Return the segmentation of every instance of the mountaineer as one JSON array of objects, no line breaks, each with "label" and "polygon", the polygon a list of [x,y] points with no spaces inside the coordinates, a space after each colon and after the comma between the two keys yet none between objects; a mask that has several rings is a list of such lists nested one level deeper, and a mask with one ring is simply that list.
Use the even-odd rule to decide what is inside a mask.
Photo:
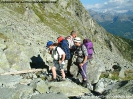
[{"label": "mountaineer", "polygon": [[77,35],[76,31],[72,31],[69,36],[66,37],[66,38],[68,41],[70,52],[71,57],[70,58],[68,61],[67,66],[67,74],[66,75],[70,77],[74,76],[70,73],[70,68],[72,64],[72,62],[74,51],[72,47],[74,46],[74,44],[73,39],[77,37]]},{"label": "mountaineer", "polygon": [[82,86],[87,87],[87,73],[86,73],[88,61],[88,54],[86,46],[82,44],[81,39],[79,37],[75,37],[77,38],[74,38],[74,43],[76,47],[74,48],[76,49],[74,55],[76,56],[76,60],[75,64],[77,65],[79,69],[79,72],[82,76],[82,80],[83,78],[82,82]]},{"label": "mountaineer", "polygon": [[62,75],[62,79],[64,82],[65,78],[65,73],[63,67],[65,64],[65,60],[64,62],[65,58],[65,53],[61,48],[56,45],[58,44],[51,42],[53,41],[48,41],[46,47],[49,48],[49,53],[52,55],[54,67],[53,65],[52,69],[52,73],[53,79],[50,81],[57,81],[56,75],[56,73],[57,75],[56,70],[60,70]]}]

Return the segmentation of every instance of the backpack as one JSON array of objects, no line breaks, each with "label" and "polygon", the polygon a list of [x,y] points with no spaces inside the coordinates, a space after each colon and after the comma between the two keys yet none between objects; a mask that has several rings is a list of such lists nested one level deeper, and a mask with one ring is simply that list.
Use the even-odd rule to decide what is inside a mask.
[{"label": "backpack", "polygon": [[66,56],[65,55],[65,60],[69,60],[71,58],[70,51],[68,43],[69,42],[65,39],[63,39],[59,44],[58,46],[62,48],[61,49],[65,52]]},{"label": "backpack", "polygon": [[74,45],[73,38],[70,36],[68,36],[65,38],[68,42],[69,49],[71,49]]},{"label": "backpack", "polygon": [[91,59],[93,55],[93,52],[94,50],[92,41],[88,39],[84,39],[83,41],[83,45],[85,45],[87,49],[88,55],[88,59]]}]

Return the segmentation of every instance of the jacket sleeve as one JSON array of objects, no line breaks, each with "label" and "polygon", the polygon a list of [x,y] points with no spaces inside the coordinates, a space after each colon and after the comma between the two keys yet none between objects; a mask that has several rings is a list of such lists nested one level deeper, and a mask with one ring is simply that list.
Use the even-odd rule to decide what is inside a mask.
[{"label": "jacket sleeve", "polygon": [[87,48],[83,45],[82,48],[83,54],[84,56],[88,56]]}]

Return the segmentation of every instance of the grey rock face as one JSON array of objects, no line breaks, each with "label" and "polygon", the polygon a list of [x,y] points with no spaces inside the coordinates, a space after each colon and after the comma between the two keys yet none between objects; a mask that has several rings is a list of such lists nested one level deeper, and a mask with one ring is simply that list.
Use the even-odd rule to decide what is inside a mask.
[{"label": "grey rock face", "polygon": [[2,44],[0,44],[0,49],[4,50],[5,48],[6,50],[6,45]]},{"label": "grey rock face", "polygon": [[31,99],[68,99],[70,98],[66,98],[68,97],[62,94],[48,93],[50,94],[44,94],[32,96]]},{"label": "grey rock face", "polygon": [[[95,55],[94,58],[89,61],[88,65],[87,69],[88,68],[87,70],[88,76],[89,81],[93,84],[98,82],[99,78],[101,74],[101,72],[105,71],[105,67],[103,63],[98,59],[97,59]],[[93,75],[93,76],[92,77],[92,75]]]},{"label": "grey rock face", "polygon": [[[30,4],[25,5],[17,4],[14,7],[13,5],[9,6],[3,5],[1,3],[0,12],[1,16],[0,17],[1,22],[0,27],[0,34],[2,35],[0,38],[3,39],[0,44],[2,44],[1,49],[5,51],[4,52],[0,52],[3,58],[0,58],[2,63],[1,62],[0,67],[7,69],[12,68],[16,70],[28,69],[33,68],[43,68],[47,65],[51,65],[52,59],[49,54],[48,55],[45,45],[46,47],[46,42],[49,40],[57,41],[57,37],[60,35],[66,36],[69,35],[71,30],[75,30],[77,31],[79,36],[84,37],[82,38],[87,37],[91,39],[93,41],[96,54],[94,58],[95,60],[90,67],[90,68],[94,67],[96,69],[88,71],[93,74],[96,74],[95,77],[91,78],[90,79],[92,83],[96,83],[98,80],[102,70],[103,72],[105,69],[110,70],[112,67],[114,62],[115,62],[119,63],[123,68],[123,64],[126,62],[128,63],[126,66],[129,64],[128,62],[122,58],[120,52],[110,40],[106,32],[102,27],[98,26],[88,13],[79,2],[78,0],[72,2],[68,0],[69,1],[63,1],[59,0],[56,4],[45,4],[40,6],[39,4],[32,5]],[[14,10],[16,6],[19,6],[20,10]],[[98,66],[101,70],[99,72],[97,68]],[[110,45],[112,50],[108,47]],[[99,61],[97,63],[97,60],[101,60]],[[9,12],[11,11],[12,13]],[[92,79],[95,78],[97,79]]]},{"label": "grey rock face", "polygon": [[20,84],[16,85],[16,87],[14,88],[0,88],[1,89],[0,93],[1,95],[1,99],[30,99],[30,95],[33,94],[33,88],[23,85],[18,85]]},{"label": "grey rock face", "polygon": [[[15,94],[16,90],[11,88],[0,88],[1,92],[0,90],[0,98],[3,99],[14,99]],[[7,94],[8,92],[8,96]]]},{"label": "grey rock face", "polygon": [[126,99],[132,99],[133,97],[132,93],[133,93],[132,89],[131,85],[132,87],[132,80],[130,81],[122,81],[118,83],[116,83],[114,87],[113,86],[112,90],[109,90],[106,94],[107,99],[114,98],[126,98],[124,99],[128,98]]},{"label": "grey rock face", "polygon": [[121,78],[125,78],[125,69],[124,68],[120,71],[119,76]]},{"label": "grey rock face", "polygon": [[66,95],[67,96],[77,96],[84,95],[84,93],[89,93],[89,90],[86,88],[81,87],[83,86],[79,86],[75,83],[71,82],[68,80],[61,82],[54,82],[48,83],[48,86],[50,86],[50,92],[56,93],[60,92]]},{"label": "grey rock face", "polygon": [[1,76],[0,77],[0,81],[1,85],[0,86],[5,87],[9,87],[10,88],[15,87],[15,85],[19,83],[22,78],[23,77],[16,75],[18,76],[5,75]]},{"label": "grey rock face", "polygon": [[10,67],[9,63],[4,52],[0,50],[0,67],[5,70],[8,70]]},{"label": "grey rock face", "polygon": [[19,97],[17,98],[21,97],[21,99],[28,99],[32,96],[29,96],[33,94],[33,87],[27,86],[28,85],[17,84],[16,87],[16,98]]},{"label": "grey rock face", "polygon": [[0,73],[4,73],[5,71],[4,70],[0,68]]},{"label": "grey rock face", "polygon": [[45,82],[41,80],[41,81],[37,83],[37,85],[36,90],[40,92],[41,94],[44,93],[49,92],[48,86],[47,86]]},{"label": "grey rock face", "polygon": [[101,93],[105,90],[104,87],[104,82],[100,81],[102,82],[99,81],[96,86],[95,91]]},{"label": "grey rock face", "polygon": [[93,96],[84,96],[80,98],[82,99],[100,99],[100,96],[95,96],[91,95]]},{"label": "grey rock face", "polygon": [[[92,19],[88,13],[83,7],[79,0],[58,0],[57,4],[37,4],[39,3],[33,4],[30,3],[26,4],[12,4],[8,5],[0,3],[0,73],[11,71],[25,70],[33,68],[45,68],[50,70],[53,65],[51,56],[47,52],[46,45],[47,41],[51,40],[57,43],[57,38],[60,34],[65,37],[69,35],[72,30],[76,30],[78,32],[78,36],[82,38],[89,38],[93,41],[95,52],[93,59],[87,66],[87,75],[89,80],[91,84],[97,83],[102,72],[112,71],[112,67],[118,63],[121,68],[125,67],[131,69],[133,68],[133,64],[129,62],[122,57],[121,52],[117,48],[110,40],[108,35],[105,30],[101,27]],[[58,99],[63,98],[70,96],[84,95],[84,93],[92,93],[88,89],[78,85],[70,80],[67,79],[65,82],[49,82],[47,85],[45,80],[43,81],[39,79],[35,74],[29,73],[27,77],[23,78],[20,76],[0,76],[0,87],[2,87],[4,91],[3,92],[13,91],[15,93],[9,92],[9,95],[12,94],[11,99],[16,98],[24,99],[28,99],[32,96],[33,99],[38,99],[39,97],[43,99],[43,97],[48,97],[52,98],[53,93]],[[81,80],[81,76],[76,77],[78,72],[77,66],[72,66],[71,71],[76,79],[80,82]],[[126,69],[122,70],[119,76],[121,77],[123,73]],[[59,92],[63,93],[64,95],[56,94]],[[49,94],[42,94],[48,92],[53,92]],[[10,96],[2,96],[6,99]],[[52,76],[50,75],[48,79]]]},{"label": "grey rock face", "polygon": [[39,79],[35,79],[31,81],[29,85],[29,86],[33,87],[34,91],[36,89],[37,83],[41,80]]}]

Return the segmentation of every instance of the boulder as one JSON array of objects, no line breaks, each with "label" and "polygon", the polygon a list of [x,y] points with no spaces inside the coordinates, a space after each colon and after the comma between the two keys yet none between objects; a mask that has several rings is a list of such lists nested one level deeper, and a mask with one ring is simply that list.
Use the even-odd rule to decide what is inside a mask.
[{"label": "boulder", "polygon": [[0,68],[2,68],[2,69],[7,71],[8,69],[9,71],[10,66],[6,56],[4,52],[0,49]]},{"label": "boulder", "polygon": [[29,85],[30,86],[34,89],[32,90],[36,90],[37,84],[40,80],[41,79],[35,79],[31,81]]},{"label": "boulder", "polygon": [[122,81],[118,82],[113,86],[111,90],[108,90],[106,94],[104,95],[106,95],[106,99],[116,98],[117,99],[123,98],[124,99],[133,99],[133,89],[132,91],[133,87],[132,89],[133,83],[132,79],[131,81]]},{"label": "boulder", "polygon": [[100,93],[101,95],[104,91],[108,90],[111,90],[113,88],[111,87],[115,87],[114,86],[118,81],[117,80],[113,80],[106,78],[101,78],[101,80],[100,78],[98,82],[95,86],[95,87],[94,91]]},{"label": "boulder", "polygon": [[14,88],[16,84],[17,84],[21,81],[22,77],[18,75],[14,76],[10,75],[1,75],[0,78],[0,82],[2,85],[0,86],[5,87]]},{"label": "boulder", "polygon": [[14,99],[15,97],[16,89],[10,88],[0,88],[0,99]]},{"label": "boulder", "polygon": [[[101,73],[105,71],[105,65],[98,59],[96,58],[98,57],[94,57],[88,64],[88,65],[87,69],[88,67],[87,72],[88,78],[91,84],[94,84],[98,82],[100,77]],[[93,76],[92,77],[92,75],[93,75]]]},{"label": "boulder", "polygon": [[6,49],[7,46],[4,44],[0,44],[0,49],[2,49],[2,50]]},{"label": "boulder", "polygon": [[119,73],[119,77],[121,78],[125,78],[125,70],[126,69],[122,68]]},{"label": "boulder", "polygon": [[4,73],[5,72],[1,67],[0,70],[0,74]]},{"label": "boulder", "polygon": [[58,82],[52,82],[48,83],[49,89],[50,87],[50,92],[54,93],[58,93],[58,92],[62,93],[67,96],[77,96],[84,95],[86,93],[90,93],[90,91],[88,89],[78,85],[76,83],[72,82],[71,81],[67,79],[66,81]]},{"label": "boulder", "polygon": [[104,82],[100,81],[96,84],[95,90],[96,92],[101,93],[103,92],[105,88],[104,87]]},{"label": "boulder", "polygon": [[69,99],[66,95],[62,94],[50,93],[48,94],[41,94],[32,96],[31,99]]},{"label": "boulder", "polygon": [[41,94],[44,93],[49,92],[49,90],[47,84],[43,81],[42,80],[38,82],[36,88],[36,90],[40,92]]},{"label": "boulder", "polygon": [[20,99],[18,98],[23,99],[29,99],[31,97],[29,96],[33,94],[33,92],[34,92],[32,87],[30,86],[25,85],[21,84],[17,84],[15,89],[16,91],[15,96],[13,96],[17,98],[15,99]]}]

